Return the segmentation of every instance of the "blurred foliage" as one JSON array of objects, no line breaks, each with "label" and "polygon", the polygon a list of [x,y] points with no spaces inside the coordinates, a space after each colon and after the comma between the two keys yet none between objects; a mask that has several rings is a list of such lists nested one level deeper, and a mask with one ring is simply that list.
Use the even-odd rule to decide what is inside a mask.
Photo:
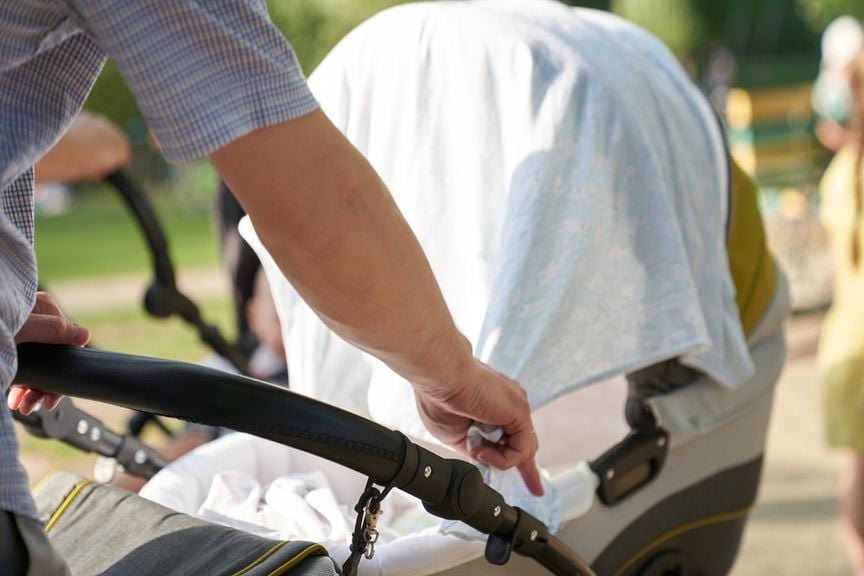
[{"label": "blurred foliage", "polygon": [[[794,0],[611,0],[613,11],[641,25],[661,38],[680,56],[700,56],[708,48],[721,45],[727,47],[739,58],[809,52],[818,47],[818,33],[821,29],[809,29],[802,18]],[[837,0],[808,0],[814,3]]]},{"label": "blurred foliage", "polygon": [[[817,5],[844,2],[841,0],[610,0],[609,9],[642,26],[659,37],[681,58],[687,60],[692,67],[704,75],[713,51],[718,48],[726,49],[734,56],[738,66],[737,83],[747,86],[764,85],[777,85],[809,81],[815,76],[818,60],[819,35],[825,26],[812,18],[804,19],[803,3]],[[597,5],[596,0],[570,3]],[[847,4],[864,4],[861,0],[845,0]]]},{"label": "blurred foliage", "polygon": [[840,16],[849,15],[856,17],[860,20],[864,20],[864,1],[860,0],[797,0],[798,7],[804,19],[812,29],[818,32],[824,29],[831,21]]},{"label": "blurred foliage", "polygon": [[[704,66],[712,49],[721,46],[729,49],[743,66],[752,68],[749,76],[764,82],[782,83],[788,78],[803,80],[813,74],[818,54],[819,34],[833,18],[846,13],[864,18],[864,0],[563,0],[567,4],[612,10],[644,27],[658,36],[680,57],[687,57],[700,68]],[[273,21],[292,43],[305,72],[310,73],[332,47],[352,28],[378,11],[409,0],[267,0]],[[125,127],[139,141],[142,129],[131,121],[139,115],[134,100],[127,90],[117,69],[109,63],[99,79],[87,104],[88,108],[106,115]]]},{"label": "blurred foliage", "polygon": [[361,3],[354,0],[268,0],[268,5],[273,22],[291,42],[306,73],[310,73],[341,38],[360,23],[381,10],[396,5],[406,3],[410,0],[365,0]]},{"label": "blurred foliage", "polygon": [[[291,42],[304,71],[308,75],[338,41],[355,26],[377,12],[391,6],[404,3],[409,0],[365,0],[361,3],[354,0],[267,0],[272,20]],[[88,109],[105,115],[132,133],[133,139],[140,140],[140,131],[133,121],[140,115],[134,100],[124,83],[121,74],[110,61],[96,83],[86,105]]]},{"label": "blurred foliage", "polygon": [[130,120],[139,116],[139,111],[133,96],[127,87],[119,71],[113,63],[108,61],[94,86],[84,107],[109,117],[119,125],[124,127]]},{"label": "blurred foliage", "polygon": [[657,35],[678,55],[686,55],[691,53],[704,36],[707,18],[701,13],[693,0],[612,0],[612,10],[627,19],[636,23]]},{"label": "blurred foliage", "polygon": [[[40,280],[48,285],[63,280],[141,272],[150,269],[150,254],[142,235],[116,192],[103,185],[93,184],[80,189],[67,213],[50,217],[38,216],[36,222],[37,241],[35,246],[39,265]],[[209,203],[185,192],[187,186],[176,186],[172,196],[157,193],[150,196],[169,243],[170,252],[178,269],[193,267],[215,267],[218,261],[218,249],[211,230]],[[180,181],[185,181],[196,172],[199,165],[194,165],[182,173]]]}]

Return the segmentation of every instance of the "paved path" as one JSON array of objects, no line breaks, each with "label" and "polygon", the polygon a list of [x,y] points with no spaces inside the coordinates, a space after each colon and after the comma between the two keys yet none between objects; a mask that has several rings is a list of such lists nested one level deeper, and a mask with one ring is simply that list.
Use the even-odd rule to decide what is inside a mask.
[{"label": "paved path", "polygon": [[817,315],[793,319],[787,332],[790,357],[777,390],[766,456],[765,474],[758,505],[746,532],[743,547],[733,576],[824,576],[837,576],[851,574],[841,543],[836,499],[837,479],[843,463],[842,454],[828,450],[824,443],[819,378],[814,356],[821,317]]},{"label": "paved path", "polygon": [[[143,300],[143,296],[152,278],[149,272],[121,275],[95,280],[91,278],[50,283],[48,288],[55,296],[62,309],[71,316],[140,306]],[[202,268],[187,268],[177,272],[178,287],[185,294],[199,302],[216,297],[223,297],[229,294],[227,275],[218,267],[204,267]]]}]

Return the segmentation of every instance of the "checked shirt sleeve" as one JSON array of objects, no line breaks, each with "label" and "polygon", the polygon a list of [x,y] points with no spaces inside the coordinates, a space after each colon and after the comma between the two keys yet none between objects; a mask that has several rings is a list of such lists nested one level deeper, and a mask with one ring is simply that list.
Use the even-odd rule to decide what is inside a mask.
[{"label": "checked shirt sleeve", "polygon": [[291,46],[270,21],[263,0],[68,0],[82,25],[117,65],[137,100],[140,108],[159,141],[165,156],[176,162],[205,156],[226,144],[256,129],[302,116],[316,110],[317,104],[309,89]]}]

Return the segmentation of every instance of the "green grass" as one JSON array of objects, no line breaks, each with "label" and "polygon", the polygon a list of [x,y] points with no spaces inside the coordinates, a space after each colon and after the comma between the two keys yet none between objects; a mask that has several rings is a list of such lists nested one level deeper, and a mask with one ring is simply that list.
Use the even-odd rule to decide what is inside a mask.
[{"label": "green grass", "polygon": [[[175,318],[164,320],[154,319],[138,308],[133,308],[96,313],[78,314],[73,319],[91,330],[93,345],[106,350],[192,362],[197,362],[210,353],[210,349],[199,341],[196,331],[181,320]],[[198,303],[205,321],[218,326],[226,338],[233,338],[231,305],[227,299],[217,299]]]},{"label": "green grass", "polygon": [[[144,271],[150,268],[150,257],[142,235],[117,193],[105,186],[92,186],[76,190],[72,208],[69,212],[58,216],[36,218],[36,250],[40,272],[40,279],[47,283],[66,279],[104,276]],[[150,194],[167,238],[175,266],[179,269],[192,266],[216,266],[218,262],[217,242],[211,229],[209,199],[193,199],[172,197],[164,192]]]},{"label": "green grass", "polygon": [[[198,362],[212,351],[199,342],[196,333],[180,320],[154,320],[138,308],[98,313],[77,315],[74,319],[91,328],[94,346],[113,351],[152,356],[191,362]],[[23,458],[33,484],[50,471],[68,469],[90,477],[95,456],[80,451],[59,441],[38,438],[26,433],[21,426],[16,425]],[[227,328],[231,322],[230,304],[226,298],[199,303],[202,314],[207,321],[218,325],[227,338],[234,337]],[[113,430],[120,433],[124,428],[125,416],[118,414],[114,408],[101,409],[99,403],[91,403],[86,409]],[[145,433],[144,441],[155,448],[163,445],[167,438],[152,428]],[[182,423],[171,419],[162,420],[175,431],[182,429]]]},{"label": "green grass", "polygon": [[[95,293],[108,288],[99,281],[113,275],[150,271],[150,255],[139,229],[117,193],[103,185],[92,185],[76,190],[71,211],[59,216],[36,218],[36,248],[41,280],[50,289],[51,283],[74,279],[92,279]],[[173,262],[180,278],[188,267],[218,266],[218,249],[211,225],[211,201],[215,183],[208,168],[194,165],[177,169],[171,189],[148,186],[147,191],[167,236]],[[213,352],[200,342],[195,330],[179,319],[159,320],[148,316],[138,304],[128,308],[74,314],[73,319],[91,329],[93,345],[106,350],[192,362],[197,362]],[[69,468],[88,475],[94,458],[60,442],[38,439],[22,432],[18,436],[33,482],[48,470]],[[205,321],[218,325],[227,339],[233,338],[233,313],[227,296],[198,302]],[[98,417],[106,417],[97,406],[94,413]],[[157,436],[150,439],[157,444],[165,440]],[[170,421],[177,429],[181,424]]]}]

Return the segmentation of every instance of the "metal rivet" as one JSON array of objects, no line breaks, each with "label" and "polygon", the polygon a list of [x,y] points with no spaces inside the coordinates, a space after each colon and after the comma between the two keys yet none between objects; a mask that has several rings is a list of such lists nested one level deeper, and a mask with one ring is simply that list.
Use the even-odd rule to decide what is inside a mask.
[{"label": "metal rivet", "polygon": [[612,469],[608,469],[605,475],[607,479],[611,480],[615,475],[615,471]]},{"label": "metal rivet", "polygon": [[657,440],[657,446],[661,448],[665,446],[666,442],[666,438],[664,437],[659,437]]},{"label": "metal rivet", "polygon": [[135,452],[134,457],[134,462],[140,465],[147,461],[147,456],[145,452],[144,451],[139,449]]},{"label": "metal rivet", "polygon": [[500,516],[502,511],[501,507],[499,506],[495,506],[493,510],[493,516],[496,517]]},{"label": "metal rivet", "polygon": [[90,432],[90,437],[93,442],[97,442],[100,440],[101,436],[101,429],[97,427],[93,427]]},{"label": "metal rivet", "polygon": [[431,467],[432,466],[426,466],[424,469],[424,477],[428,479],[432,476],[433,471]]},{"label": "metal rivet", "polygon": [[539,535],[537,530],[532,530],[530,534],[530,539],[533,543],[534,540],[535,542],[538,537],[538,535]]},{"label": "metal rivet", "polygon": [[89,428],[89,425],[86,420],[82,419],[78,422],[76,429],[78,433],[82,435],[86,434]]}]

